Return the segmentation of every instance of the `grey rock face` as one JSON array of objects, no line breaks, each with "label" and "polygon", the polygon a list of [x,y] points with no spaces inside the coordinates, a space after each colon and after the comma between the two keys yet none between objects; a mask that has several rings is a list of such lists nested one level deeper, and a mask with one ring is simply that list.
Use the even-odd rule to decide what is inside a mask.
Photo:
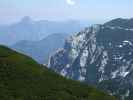
[{"label": "grey rock face", "polygon": [[[114,95],[119,95],[121,99],[125,99],[130,97],[133,93],[133,27],[131,27],[132,23],[129,23],[130,27],[124,27],[124,22],[123,25],[119,26],[121,24],[117,24],[119,23],[123,22],[124,18],[121,22],[119,18],[115,20],[111,21],[103,25],[95,25],[88,28],[80,32],[76,35],[72,36],[67,40],[63,49],[57,51],[51,58],[49,62],[49,67],[54,70],[58,73],[62,75],[72,79],[79,80],[86,83],[92,84],[106,90],[107,91],[111,94]],[[127,26],[127,22],[130,22],[130,19],[126,19],[128,20],[125,20]],[[114,25],[115,21],[118,23],[115,25]],[[132,22],[132,18],[131,21]]]}]

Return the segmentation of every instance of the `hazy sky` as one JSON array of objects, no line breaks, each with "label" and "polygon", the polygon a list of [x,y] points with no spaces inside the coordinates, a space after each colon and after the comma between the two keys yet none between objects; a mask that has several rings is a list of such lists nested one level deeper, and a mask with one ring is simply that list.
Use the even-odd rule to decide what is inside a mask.
[{"label": "hazy sky", "polygon": [[20,20],[23,16],[30,16],[34,19],[41,20],[39,19],[58,20],[66,20],[70,19],[81,20],[102,21],[107,20],[114,18],[120,17],[127,18],[133,17],[133,0],[0,0],[0,24],[4,24],[9,23]]}]

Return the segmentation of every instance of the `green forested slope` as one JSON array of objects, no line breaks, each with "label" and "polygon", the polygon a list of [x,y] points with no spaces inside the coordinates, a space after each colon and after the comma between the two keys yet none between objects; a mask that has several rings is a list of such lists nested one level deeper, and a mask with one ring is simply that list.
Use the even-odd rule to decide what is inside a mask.
[{"label": "green forested slope", "polygon": [[18,53],[7,48],[3,46],[0,46],[0,100],[116,100],[114,97],[110,96],[105,93],[101,92],[100,91],[96,89],[80,83],[75,81],[69,80],[60,76],[44,67],[35,62],[34,60],[24,55]]}]

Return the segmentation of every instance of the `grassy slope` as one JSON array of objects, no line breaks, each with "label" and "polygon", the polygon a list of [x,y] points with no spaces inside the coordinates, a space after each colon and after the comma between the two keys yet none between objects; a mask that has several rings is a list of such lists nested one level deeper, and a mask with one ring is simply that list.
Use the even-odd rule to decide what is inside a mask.
[{"label": "grassy slope", "polygon": [[9,49],[3,46],[0,46],[0,100],[115,100],[114,97],[112,97],[104,93],[99,91],[94,88],[81,84],[78,82],[66,79],[61,76],[58,75],[51,71],[50,71],[46,68],[42,67],[29,57],[23,55]]}]

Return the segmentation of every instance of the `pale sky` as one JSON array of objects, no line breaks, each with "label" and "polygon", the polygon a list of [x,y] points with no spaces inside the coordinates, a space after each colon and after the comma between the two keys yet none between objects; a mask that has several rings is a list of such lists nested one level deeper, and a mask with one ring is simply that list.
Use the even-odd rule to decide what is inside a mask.
[{"label": "pale sky", "polygon": [[44,20],[67,20],[71,19],[76,20],[90,20],[91,22],[94,21],[102,21],[109,20],[111,19],[120,17],[125,18],[129,18],[133,17],[133,0],[0,0],[0,24],[5,24],[14,22],[19,20],[23,17],[25,16],[29,16],[34,19],[39,20],[43,19]]}]

